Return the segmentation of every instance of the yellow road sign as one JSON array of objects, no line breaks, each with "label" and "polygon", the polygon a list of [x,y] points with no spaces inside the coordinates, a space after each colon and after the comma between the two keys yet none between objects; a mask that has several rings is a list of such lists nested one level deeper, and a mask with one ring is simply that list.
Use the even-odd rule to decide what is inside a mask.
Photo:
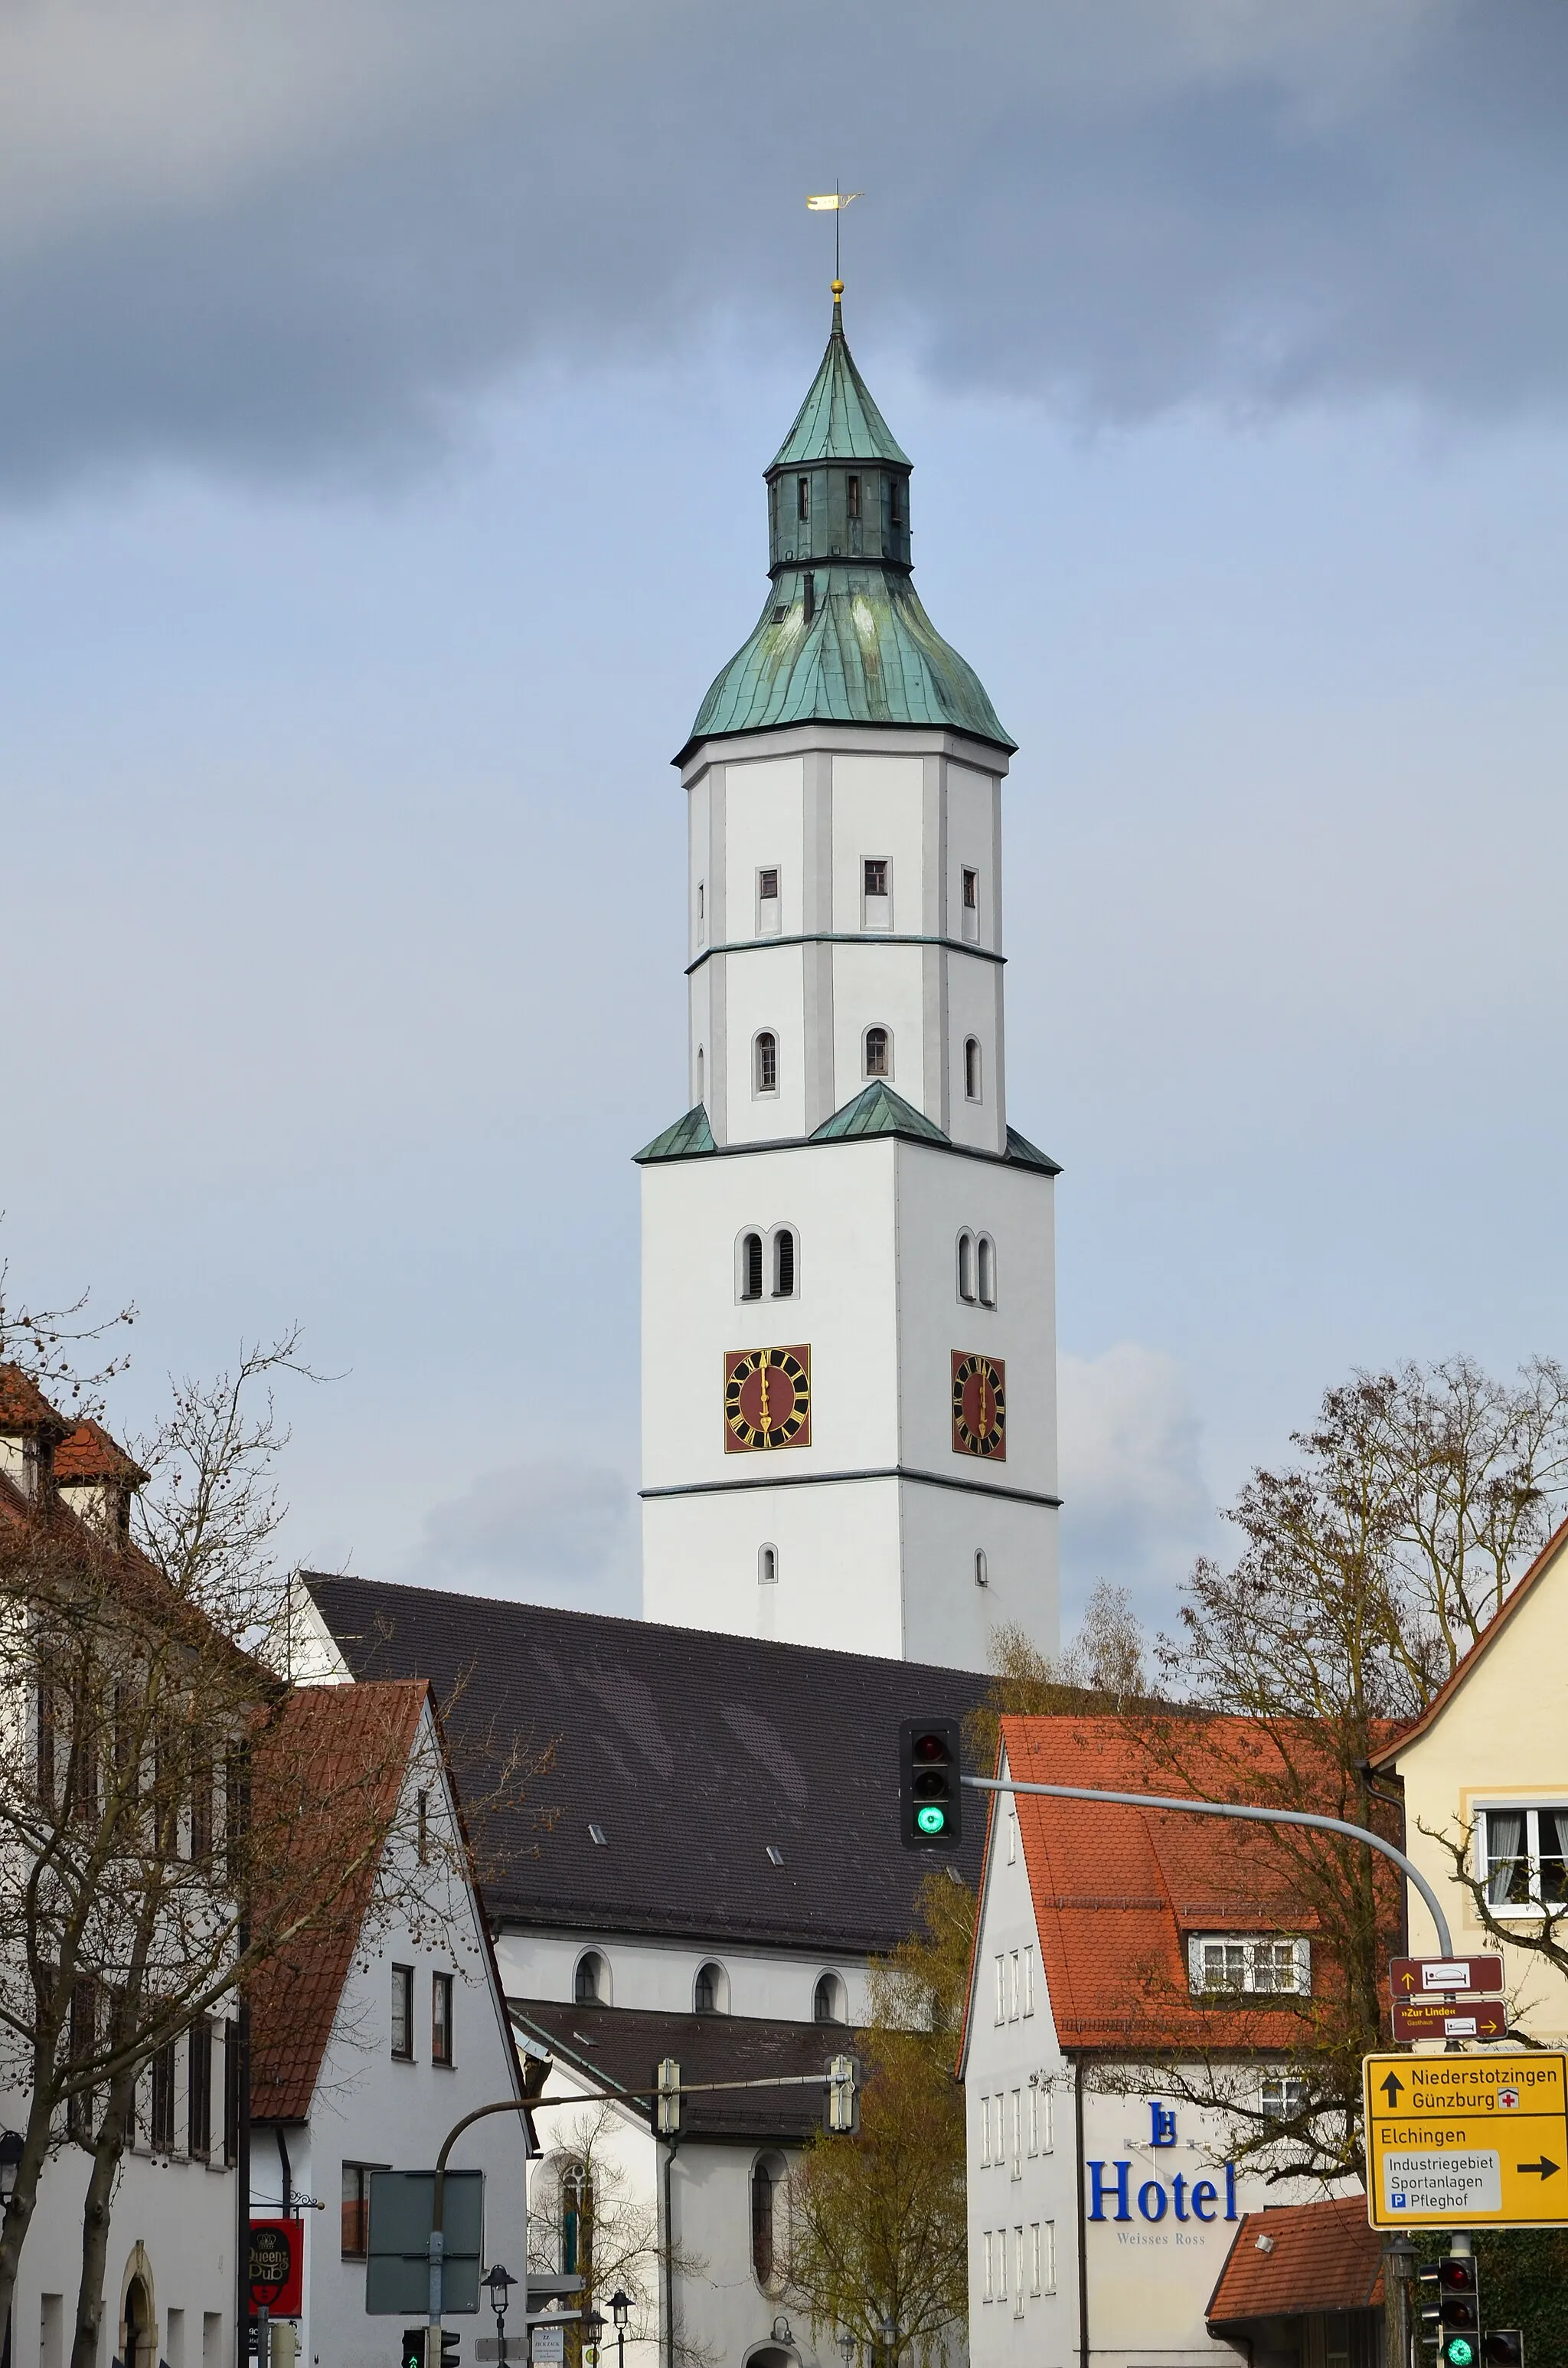
[{"label": "yellow road sign", "polygon": [[1369,2055],[1363,2061],[1369,2214],[1372,2226],[1392,2230],[1427,2226],[1534,2226],[1568,2225],[1568,2055],[1533,2052]]}]

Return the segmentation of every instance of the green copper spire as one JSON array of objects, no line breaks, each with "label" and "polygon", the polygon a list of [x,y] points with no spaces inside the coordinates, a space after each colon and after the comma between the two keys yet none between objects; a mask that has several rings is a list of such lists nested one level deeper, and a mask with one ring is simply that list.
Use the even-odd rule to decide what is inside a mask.
[{"label": "green copper spire", "polygon": [[936,632],[912,586],[909,524],[910,463],[888,428],[850,354],[842,324],[842,283],[835,280],[832,330],[821,366],[788,436],[767,470],[771,593],[753,635],[710,687],[687,748],[705,738],[817,721],[903,727],[949,727],[1013,749],[974,671]]}]

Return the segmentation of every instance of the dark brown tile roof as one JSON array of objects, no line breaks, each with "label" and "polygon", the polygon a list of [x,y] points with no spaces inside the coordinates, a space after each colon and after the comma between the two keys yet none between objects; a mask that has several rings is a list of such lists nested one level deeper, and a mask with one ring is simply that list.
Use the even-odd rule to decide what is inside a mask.
[{"label": "dark brown tile roof", "polygon": [[1302,2204],[1270,2207],[1243,2216],[1205,2315],[1211,2332],[1259,2318],[1381,2306],[1383,2297],[1381,2236],[1368,2225],[1366,2197],[1355,2195]]},{"label": "dark brown tile roof", "polygon": [[[853,2033],[845,2026],[791,2022],[729,2015],[665,2014],[643,2010],[511,1998],[506,2003],[516,2030],[525,2044],[545,2045],[559,2062],[610,2089],[647,2094],[658,2063],[667,2055],[679,2064],[683,2084],[824,2074],[832,2055],[853,2051]],[[704,2136],[798,2143],[822,2123],[824,2089],[816,2085],[747,2090],[728,2089],[683,2099],[682,2133]],[[551,2108],[539,2119],[540,2144],[548,2149],[562,2115]],[[646,2121],[650,2110],[644,2102],[633,2108]]]},{"label": "dark brown tile roof", "polygon": [[57,1446],[54,1461],[56,1483],[66,1485],[119,1481],[137,1487],[146,1485],[149,1477],[96,1420],[90,1418],[78,1423]]},{"label": "dark brown tile roof", "polygon": [[[325,1865],[335,1820],[391,1820],[427,1694],[423,1681],[300,1688],[289,1697],[256,1762],[256,1829],[264,1835],[293,1808],[300,1769],[309,1768],[322,1796],[313,1817],[308,1796],[294,1825],[304,1862]],[[251,1986],[251,2111],[258,2122],[301,2122],[307,2116],[371,1893],[373,1868],[368,1865],[329,1915],[259,1970]],[[350,1806],[356,1770],[369,1770],[370,1790]],[[257,1910],[264,1919],[269,1906],[264,1883]]]},{"label": "dark brown tile roof", "polygon": [[[492,1791],[497,1748],[554,1745],[553,1764],[530,1785],[531,1804],[485,1823],[485,1901],[493,1924],[583,1931],[662,1933],[713,1942],[747,1941],[817,1953],[888,1950],[914,1929],[918,1888],[932,1861],[899,1846],[897,1742],[900,1721],[926,1713],[960,1718],[987,1695],[993,1680],[980,1673],[352,1577],[305,1574],[310,1593],[356,1677],[427,1676],[435,1689],[461,1793],[477,1801]],[[978,1876],[984,1813],[974,1804],[957,1863],[971,1884]]]}]

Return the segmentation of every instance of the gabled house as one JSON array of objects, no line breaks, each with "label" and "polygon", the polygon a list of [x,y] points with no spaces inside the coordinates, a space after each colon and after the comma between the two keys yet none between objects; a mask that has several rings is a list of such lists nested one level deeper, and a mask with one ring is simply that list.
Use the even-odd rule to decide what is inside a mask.
[{"label": "gabled house", "polygon": [[[965,2089],[970,2202],[971,2356],[977,2368],[1146,2368],[1154,2359],[1176,2368],[1245,2352],[1209,2325],[1209,2304],[1243,2216],[1274,2203],[1321,2199],[1317,2181],[1276,2183],[1235,2157],[1236,2107],[1256,2124],[1295,2109],[1288,2059],[1301,2032],[1296,2013],[1321,1971],[1321,1942],[1256,1828],[1174,1812],[997,1794],[987,1830],[975,1949],[960,2068]],[[1173,1779],[1121,1717],[1049,1716],[1003,1719],[1000,1771],[1020,1780],[1170,1793]],[[1246,1722],[1192,1720],[1182,1739],[1182,1764],[1196,1798],[1234,1797],[1237,1762],[1252,1742]],[[1205,1760],[1222,1723],[1225,1765],[1203,1782]]]},{"label": "gabled house", "polygon": [[[1568,2035],[1568,1977],[1509,1937],[1539,1934],[1549,1917],[1562,1918],[1557,1937],[1568,1945],[1568,1525],[1560,1525],[1427,1709],[1374,1758],[1373,1767],[1401,1781],[1404,1799],[1407,1850],[1444,1899],[1456,1951],[1503,1954],[1512,2023],[1534,2040],[1560,2046]],[[1412,1952],[1432,1955],[1437,1945],[1428,1913],[1413,1891],[1409,1901]],[[1468,1842],[1464,1863],[1485,1895],[1486,1918],[1457,1871],[1444,1839]]]},{"label": "gabled house", "polygon": [[[472,1869],[458,1796],[428,1685],[412,1680],[298,1690],[287,1702],[283,1742],[323,1771],[324,1798],[340,1801],[358,1776],[375,1794],[370,1812],[387,1832],[380,1860],[367,1866],[328,1927],[270,1962],[253,1987],[248,2184],[252,2216],[302,2220],[305,2267],[299,2351],[313,2368],[384,2368],[398,2328],[365,2312],[369,2180],[374,2169],[431,2168],[447,2132],[476,2106],[522,2097],[519,2066]],[[519,2111],[484,2118],[459,2140],[451,2165],[485,2171],[485,2266],[499,2260],[520,2278],[526,2251],[527,2126]]]}]

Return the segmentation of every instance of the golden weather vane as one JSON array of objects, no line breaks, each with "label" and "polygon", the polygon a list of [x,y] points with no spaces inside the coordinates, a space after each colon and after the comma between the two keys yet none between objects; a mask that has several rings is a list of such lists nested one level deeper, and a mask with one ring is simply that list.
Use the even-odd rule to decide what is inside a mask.
[{"label": "golden weather vane", "polygon": [[835,289],[836,293],[842,287],[840,262],[840,228],[843,210],[865,192],[858,191],[844,193],[835,182],[835,192],[808,196],[806,201],[809,211],[832,211],[835,216]]}]

